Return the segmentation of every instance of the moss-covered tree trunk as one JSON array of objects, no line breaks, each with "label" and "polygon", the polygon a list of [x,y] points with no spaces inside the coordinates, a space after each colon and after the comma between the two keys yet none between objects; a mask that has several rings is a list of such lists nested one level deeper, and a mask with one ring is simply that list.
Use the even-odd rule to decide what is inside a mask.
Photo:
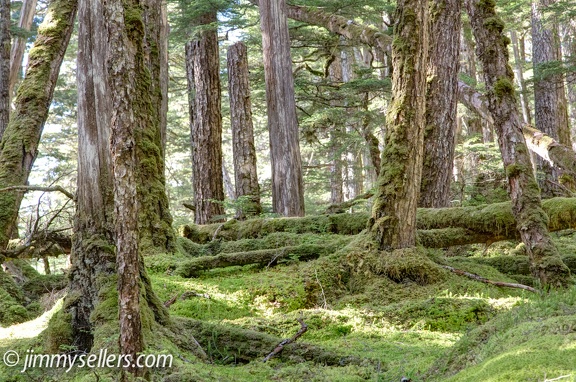
[{"label": "moss-covered tree trunk", "polygon": [[[331,189],[330,204],[333,205],[343,203],[344,199],[343,188],[343,175],[342,177],[343,166],[342,153],[345,151],[340,139],[345,135],[343,133],[344,121],[338,120],[333,120],[330,127],[329,139],[330,161],[331,159],[330,174],[330,191]],[[342,51],[338,50],[331,56],[331,62],[329,66],[329,81],[336,86],[340,86],[343,82],[343,65],[341,57]],[[330,104],[334,107],[342,106],[342,102],[335,100],[331,100]]]},{"label": "moss-covered tree trunk", "polygon": [[561,261],[557,250],[550,238],[547,227],[548,218],[541,206],[539,190],[532,172],[528,150],[522,132],[513,80],[513,72],[508,63],[508,45],[510,41],[503,33],[504,24],[495,11],[495,2],[491,0],[466,0],[466,5],[477,44],[476,51],[483,68],[490,110],[494,120],[494,124],[508,180],[508,189],[512,202],[512,209],[522,241],[524,242],[531,260],[532,274],[539,279],[543,285],[565,285],[570,271]]},{"label": "moss-covered tree trunk", "polygon": [[420,196],[420,206],[432,208],[448,207],[450,203],[450,187],[452,178],[457,120],[458,73],[460,60],[459,49],[461,0],[436,0],[431,2],[431,39],[428,61],[427,76],[426,115],[426,125],[424,141],[424,158]]},{"label": "moss-covered tree trunk", "polygon": [[[561,60],[561,55],[559,51],[558,27],[551,18],[545,16],[546,9],[556,2],[552,0],[535,0],[532,4],[532,52],[534,71],[534,104],[536,128],[563,144],[570,144],[570,136],[565,106],[563,108],[564,92],[563,74],[559,73],[551,74],[547,73],[547,65]],[[563,190],[559,186],[559,174],[557,169],[546,161],[538,160],[538,168],[544,173],[540,183],[542,194],[549,197],[562,194]]]},{"label": "moss-covered tree trunk", "polygon": [[299,139],[298,120],[297,120],[289,34],[286,16],[286,4],[284,0],[260,0],[260,15],[263,43],[263,54],[266,88],[268,126],[270,138],[270,153],[272,169],[272,189],[273,211],[284,216],[304,216],[304,191]]},{"label": "moss-covered tree trunk", "polygon": [[416,213],[422,173],[425,114],[426,70],[428,51],[428,3],[416,0],[399,1],[395,17],[394,38],[392,46],[393,76],[392,89],[393,95],[387,118],[387,134],[382,163],[371,220],[372,230],[376,235],[382,249],[414,247],[416,242]]},{"label": "moss-covered tree trunk", "polygon": [[10,79],[10,48],[11,44],[10,25],[10,0],[1,0],[0,3],[0,141],[1,141],[3,133],[7,126],[9,121],[10,105],[9,83]]},{"label": "moss-covered tree trunk", "polygon": [[[50,3],[45,20],[39,27],[37,38],[30,52],[26,76],[19,88],[14,102],[15,107],[0,143],[0,184],[4,187],[25,185],[36,157],[39,142],[46,119],[62,61],[74,26],[78,0],[55,0]],[[0,249],[5,248],[13,232],[23,194],[22,190],[0,193]]]},{"label": "moss-covered tree trunk", "polygon": [[[135,358],[144,348],[141,318],[138,215],[139,201],[137,194],[138,157],[136,152],[137,130],[142,132],[158,124],[153,115],[159,112],[160,106],[157,100],[159,88],[156,93],[147,87],[147,81],[151,76],[144,54],[145,42],[144,22],[142,4],[137,0],[110,0],[105,5],[105,13],[108,18],[108,40],[107,71],[111,102],[110,148],[113,177],[116,257],[118,280],[119,323],[120,327],[119,346],[120,352]],[[128,367],[132,374],[141,375],[143,371],[132,365]]]},{"label": "moss-covered tree trunk", "polygon": [[216,28],[206,26],[217,21],[216,10],[200,16],[195,22],[204,28],[195,40],[186,43],[186,59],[189,99],[192,154],[193,187],[195,206],[195,223],[200,224],[208,224],[224,214],[223,204],[217,201],[224,201],[224,195],[222,169],[222,127],[218,40]]},{"label": "moss-covered tree trunk", "polygon": [[140,203],[139,218],[140,244],[142,253],[161,252],[172,252],[175,248],[175,233],[172,227],[172,217],[169,210],[169,204],[166,192],[164,157],[164,146],[167,115],[167,27],[165,23],[164,3],[156,0],[142,0],[141,5],[145,28],[143,52],[146,65],[149,73],[148,78],[143,78],[150,93],[152,106],[147,113],[148,123],[138,125],[135,133],[138,161],[137,186],[138,198]]},{"label": "moss-covered tree trunk", "polygon": [[[116,265],[112,161],[109,149],[113,104],[110,95],[113,88],[109,81],[107,58],[109,50],[107,44],[109,32],[103,2],[87,0],[79,0],[79,45],[77,62],[78,68],[78,128],[79,132],[77,190],[77,200],[70,277],[69,294],[66,304],[70,316],[73,333],[72,343],[85,352],[92,348],[99,327],[114,320],[117,316],[104,313],[109,308],[110,300],[115,302],[116,278]],[[134,112],[138,112],[140,128],[144,129],[144,124],[151,124],[149,114],[141,115],[144,106],[148,111],[154,108],[152,93],[144,87],[149,74],[142,66],[143,46],[134,44],[140,54],[137,95],[125,94],[127,101],[133,102],[136,97],[141,103],[133,106]],[[167,322],[167,313],[153,293],[140,257],[138,270],[142,280],[144,300],[154,313],[157,322]],[[136,197],[130,201],[135,203]]]},{"label": "moss-covered tree trunk", "polygon": [[244,197],[248,199],[238,206],[237,217],[242,219],[248,216],[257,216],[263,211],[260,202],[260,190],[258,182],[256,156],[253,127],[250,94],[247,49],[245,43],[239,42],[231,46],[228,51],[228,76],[230,103],[230,112],[232,132],[235,185],[235,194],[236,198]]}]

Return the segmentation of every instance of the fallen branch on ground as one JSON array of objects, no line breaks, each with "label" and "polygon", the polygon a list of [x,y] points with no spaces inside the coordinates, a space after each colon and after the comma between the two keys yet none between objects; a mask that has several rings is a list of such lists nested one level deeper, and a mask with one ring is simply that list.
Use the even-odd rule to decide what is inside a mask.
[{"label": "fallen branch on ground", "polygon": [[285,346],[289,344],[294,342],[307,331],[308,327],[300,317],[296,320],[300,323],[301,327],[299,331],[292,337],[284,340],[277,345],[273,351],[266,356],[263,360],[263,362],[267,362],[269,360],[274,356],[282,352]]},{"label": "fallen branch on ground", "polygon": [[469,272],[444,265],[440,266],[456,274],[467,277],[474,280],[488,284],[503,287],[508,287],[512,288],[523,289],[538,294],[539,292],[534,288],[526,285],[515,283],[502,282],[490,280],[478,275]]}]

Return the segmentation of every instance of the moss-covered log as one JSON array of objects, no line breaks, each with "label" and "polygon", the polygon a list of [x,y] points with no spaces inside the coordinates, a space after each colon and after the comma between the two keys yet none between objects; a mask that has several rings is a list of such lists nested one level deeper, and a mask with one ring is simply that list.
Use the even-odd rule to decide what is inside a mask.
[{"label": "moss-covered log", "polygon": [[338,248],[327,245],[314,245],[304,244],[306,245],[282,247],[280,248],[234,253],[224,253],[214,256],[204,256],[193,259],[180,264],[176,271],[176,273],[183,277],[192,277],[205,270],[235,266],[240,266],[252,264],[258,264],[262,266],[272,266],[278,264],[279,261],[287,259],[297,259],[303,261],[315,259],[323,255],[334,253]]},{"label": "moss-covered log", "polygon": [[[261,361],[271,350],[275,348],[282,339],[272,335],[242,328],[215,324],[198,320],[184,319],[174,319],[177,329],[173,332],[182,333],[192,333],[201,346],[209,352],[208,356],[215,360],[230,359],[230,362],[244,363],[254,360]],[[279,359],[291,359],[298,362],[309,361],[331,366],[342,366],[362,363],[362,360],[355,357],[345,356],[302,342],[295,342],[286,346]],[[178,345],[196,352],[195,345],[186,340],[186,335],[172,338]]]},{"label": "moss-covered log", "polygon": [[[0,144],[0,183],[3,187],[25,185],[37,154],[40,138],[48,113],[62,60],[72,33],[77,10],[77,0],[56,0],[51,2],[43,22],[38,29],[38,36],[30,52],[28,66],[25,78],[19,88],[15,101],[15,109],[11,117]],[[0,197],[0,248],[4,249],[10,239],[23,194],[21,191],[5,192]]]},{"label": "moss-covered log", "polygon": [[[421,244],[431,248],[440,248],[458,245],[492,242],[502,240],[519,238],[510,201],[487,205],[438,209],[419,209],[417,216],[418,237]],[[227,241],[264,237],[275,232],[308,233],[335,233],[343,235],[355,235],[363,230],[369,217],[368,213],[355,213],[353,214],[342,214],[309,216],[301,218],[253,219],[241,222],[233,220],[226,223],[201,226],[187,225],[181,228],[181,234],[194,242],[204,244],[216,239]],[[542,206],[548,217],[548,229],[552,232],[576,227],[576,198],[554,198],[542,201]]]},{"label": "moss-covered log", "polygon": [[276,232],[289,232],[298,234],[307,233],[336,233],[344,235],[354,235],[359,233],[364,229],[369,218],[369,213],[355,213],[351,214],[317,215],[313,216],[286,218],[260,219],[251,219],[244,221],[231,220],[225,223],[205,225],[187,225],[180,227],[181,234],[194,242],[203,244],[216,239],[221,239],[227,241],[254,238],[260,238]]}]

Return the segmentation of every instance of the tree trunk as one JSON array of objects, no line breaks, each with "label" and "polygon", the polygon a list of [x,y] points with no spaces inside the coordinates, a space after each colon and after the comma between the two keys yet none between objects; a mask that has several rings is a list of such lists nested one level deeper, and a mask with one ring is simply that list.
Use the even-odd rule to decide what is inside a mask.
[{"label": "tree trunk", "polygon": [[78,14],[79,23],[77,68],[78,102],[78,159],[76,211],[71,259],[72,267],[70,273],[70,295],[76,293],[77,297],[69,297],[69,311],[71,315],[74,342],[80,351],[90,351],[93,345],[93,326],[100,322],[94,322],[90,315],[103,299],[101,291],[114,288],[110,280],[115,273],[113,205],[113,192],[110,154],[108,149],[110,132],[110,122],[112,106],[106,71],[107,40],[108,36],[104,18],[104,11],[101,1],[80,0]]},{"label": "tree trunk", "polygon": [[261,0],[260,5],[261,24],[263,43],[263,55],[266,86],[268,125],[270,137],[270,152],[272,168],[272,189],[273,211],[284,216],[304,216],[304,193],[301,158],[300,153],[298,123],[296,112],[293,74],[287,21],[285,0]]},{"label": "tree trunk", "polygon": [[[147,116],[154,107],[152,103],[153,94],[142,85],[149,74],[144,68],[143,60],[139,61],[138,72],[134,81],[142,87],[123,93],[118,88],[123,82],[111,83],[107,65],[109,27],[104,16],[104,5],[100,1],[81,0],[79,6],[78,92],[78,125],[79,133],[77,191],[77,208],[75,218],[73,248],[71,259],[69,294],[67,304],[72,323],[74,345],[84,351],[91,351],[96,327],[116,318],[102,315],[98,312],[101,304],[106,305],[116,289],[116,259],[114,247],[115,230],[114,223],[114,203],[112,171],[112,160],[109,149],[111,124],[115,99],[109,95],[116,91],[116,107],[130,107],[135,114],[131,114],[139,124],[155,125],[149,118],[140,116],[142,112]],[[142,293],[157,322],[164,323],[168,320],[167,313],[153,292],[142,261],[137,258],[139,277],[144,289]],[[138,193],[129,201],[130,205],[137,204]],[[132,45],[142,54],[144,44]],[[120,115],[115,121],[126,121]],[[134,277],[133,263],[130,269]],[[121,102],[132,103],[127,106]]]},{"label": "tree trunk", "polygon": [[[344,149],[340,141],[343,135],[343,121],[331,121],[329,136],[329,148],[331,160],[330,173],[330,188],[331,192],[330,201],[331,205],[343,203],[344,199],[343,193],[342,160],[342,153]],[[340,86],[343,82],[343,68],[341,56],[341,52],[337,51],[332,57],[331,63],[329,66],[329,81],[335,86]],[[330,101],[332,107],[336,107],[341,106],[337,100]]]},{"label": "tree trunk", "polygon": [[10,0],[0,0],[0,141],[9,122],[10,108],[10,94],[9,90],[10,72],[10,47],[11,43],[10,24]]},{"label": "tree trunk", "polygon": [[[30,52],[28,68],[26,77],[19,88],[15,101],[15,109],[11,117],[0,144],[0,183],[4,187],[23,185],[27,183],[29,174],[37,154],[37,150],[40,138],[48,112],[59,71],[73,28],[77,7],[77,0],[55,0],[50,3],[48,11],[51,16],[40,25],[37,38]],[[0,248],[5,248],[13,232],[23,194],[22,190],[3,193],[0,197]]]},{"label": "tree trunk", "polygon": [[164,158],[164,144],[167,116],[167,32],[163,12],[164,2],[157,0],[141,0],[145,28],[144,43],[144,50],[145,64],[148,70],[149,76],[147,87],[151,97],[152,106],[148,113],[150,123],[138,125],[135,134],[138,162],[138,171],[136,175],[138,198],[140,204],[139,217],[140,249],[142,253],[160,253],[173,252],[175,248],[175,233],[172,227],[172,217],[169,210],[169,203],[166,193],[166,188]]},{"label": "tree trunk", "polygon": [[531,111],[530,113],[528,94],[526,86],[526,82],[524,78],[523,70],[524,58],[520,56],[519,46],[517,35],[515,30],[510,31],[511,42],[513,50],[514,60],[514,67],[517,83],[520,89],[520,98],[523,117],[524,123],[528,124],[532,124]]},{"label": "tree trunk", "polygon": [[428,3],[415,0],[400,0],[396,10],[392,61],[394,66],[392,85],[393,96],[387,118],[387,132],[386,141],[371,222],[372,228],[382,249],[396,249],[416,246],[416,209],[418,200],[422,173],[425,115],[426,69],[428,52]]},{"label": "tree trunk", "polygon": [[[576,151],[576,70],[566,73],[567,95],[570,112],[569,117],[570,117],[571,135],[572,140],[571,145]],[[565,27],[566,30],[564,36],[565,36],[564,43],[565,54],[570,57],[576,63],[576,20],[570,20]]]},{"label": "tree trunk", "polygon": [[562,263],[557,250],[550,238],[547,227],[548,219],[541,206],[539,191],[532,172],[528,150],[522,133],[514,90],[512,70],[508,64],[508,45],[510,40],[502,34],[505,25],[496,14],[494,2],[483,0],[465,0],[477,44],[477,55],[482,63],[489,102],[489,107],[494,120],[501,152],[509,184],[508,190],[512,201],[512,209],[521,238],[525,245],[531,260],[532,273],[545,286],[565,285],[569,274],[568,268]]},{"label": "tree trunk", "polygon": [[[537,129],[557,140],[564,144],[569,143],[570,139],[565,137],[568,127],[565,115],[566,111],[562,106],[562,98],[560,92],[564,93],[563,78],[562,74],[547,75],[545,69],[546,65],[561,59],[558,53],[557,34],[557,27],[551,21],[544,18],[545,9],[556,1],[552,0],[535,0],[532,4],[532,48],[533,54],[534,76],[535,120]],[[537,167],[545,173],[540,185],[543,195],[547,196],[562,195],[562,190],[557,186],[559,174],[557,170],[548,163],[540,160]]]},{"label": "tree trunk", "polygon": [[246,217],[260,215],[262,211],[260,200],[260,189],[258,184],[256,154],[254,139],[250,93],[247,49],[245,43],[237,42],[229,48],[227,57],[228,61],[229,93],[233,148],[235,184],[236,197],[247,197],[246,203],[241,203],[237,212],[237,218],[242,219]]},{"label": "tree trunk", "polygon": [[[215,220],[222,220],[221,216],[225,214],[222,204],[214,201],[224,201],[224,195],[222,173],[222,126],[218,42],[216,29],[202,31],[198,39],[186,43],[186,58],[190,111],[191,126],[193,183],[195,206],[195,223],[204,225]],[[202,16],[197,20],[199,25],[206,25],[216,21],[216,12],[212,12]]]},{"label": "tree trunk", "polygon": [[451,193],[450,189],[453,169],[457,115],[458,76],[460,55],[459,50],[461,0],[437,0],[432,2],[431,15],[431,42],[429,51],[427,75],[426,118],[426,127],[424,139],[424,157],[420,195],[420,206],[424,207],[439,208],[449,206]]},{"label": "tree trunk", "polygon": [[[12,97],[16,83],[18,79],[28,38],[15,37],[11,48],[10,59],[10,88],[9,92],[11,98]],[[21,5],[20,16],[18,27],[28,31],[30,31],[35,13],[37,2],[37,0],[24,0]]]},{"label": "tree trunk", "polygon": [[2,137],[10,119],[10,44],[10,0],[0,0],[0,141],[2,141]]},{"label": "tree trunk", "polygon": [[[153,110],[159,111],[156,95],[148,89],[144,80],[150,76],[144,61],[145,42],[141,4],[136,0],[110,0],[105,5],[105,14],[108,19],[108,48],[107,65],[111,103],[110,149],[113,177],[116,257],[118,277],[118,295],[120,331],[119,342],[120,353],[130,355],[134,360],[144,348],[140,307],[140,276],[138,244],[139,240],[138,225],[138,210],[139,204],[136,178],[138,171],[136,137],[137,131],[145,131],[155,124],[148,114]],[[132,374],[141,375],[143,371],[132,365],[127,368]],[[135,13],[141,18],[133,18]]]}]

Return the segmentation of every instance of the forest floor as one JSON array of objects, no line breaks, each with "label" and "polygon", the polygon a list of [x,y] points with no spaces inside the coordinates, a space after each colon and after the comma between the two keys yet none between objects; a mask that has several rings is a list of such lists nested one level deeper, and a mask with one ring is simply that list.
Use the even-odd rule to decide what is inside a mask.
[{"label": "forest floor", "polygon": [[[404,377],[417,381],[576,381],[576,287],[539,295],[518,289],[496,287],[453,274],[435,265],[446,265],[472,272],[493,280],[534,284],[527,270],[525,257],[513,242],[500,242],[486,248],[474,245],[446,250],[421,251],[426,258],[418,269],[429,267],[430,278],[417,277],[407,269],[396,269],[393,263],[364,266],[371,260],[369,247],[361,243],[362,235],[344,237],[332,234],[309,234],[282,232],[259,238],[199,245],[179,238],[179,253],[173,256],[155,255],[146,259],[154,289],[162,301],[173,301],[169,308],[176,335],[189,340],[194,336],[202,350],[190,346],[166,348],[160,334],[146,338],[151,347],[174,355],[174,366],[151,373],[154,381],[399,381]],[[182,265],[196,256],[290,247],[309,243],[313,248],[320,243],[342,246],[336,252],[305,263],[287,255],[280,264],[236,266],[199,272],[194,278],[182,277]],[[115,372],[102,369],[64,371],[51,369],[24,372],[0,364],[0,381],[115,381]],[[48,313],[25,326],[0,329],[0,354],[15,349],[23,354],[29,349],[45,350],[45,338],[36,334],[46,326]],[[555,234],[555,240],[566,259],[576,259],[576,232],[565,231]],[[262,361],[281,340],[295,335],[301,328],[300,319],[308,326],[307,332],[266,363]],[[409,258],[399,258],[399,262],[411,262]]]}]

